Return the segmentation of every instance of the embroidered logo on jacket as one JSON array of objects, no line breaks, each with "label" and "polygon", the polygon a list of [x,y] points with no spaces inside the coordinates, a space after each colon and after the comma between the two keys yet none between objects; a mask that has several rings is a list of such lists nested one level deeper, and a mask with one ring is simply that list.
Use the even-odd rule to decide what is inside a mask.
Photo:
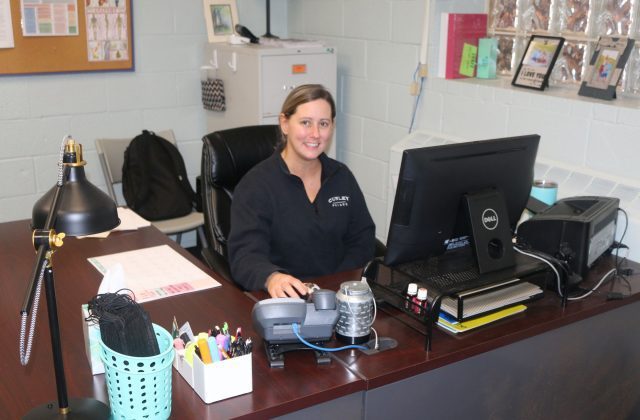
[{"label": "embroidered logo on jacket", "polygon": [[349,200],[349,196],[335,196],[328,199],[328,203],[333,207],[347,207],[348,205]]}]

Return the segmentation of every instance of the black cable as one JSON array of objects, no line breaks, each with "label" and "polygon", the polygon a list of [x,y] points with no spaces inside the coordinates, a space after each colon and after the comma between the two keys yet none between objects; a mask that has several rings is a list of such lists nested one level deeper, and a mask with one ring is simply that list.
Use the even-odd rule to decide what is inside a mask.
[{"label": "black cable", "polygon": [[621,247],[629,248],[623,244],[623,241],[627,231],[629,220],[627,212],[623,209],[619,207],[618,210],[620,212],[625,216],[625,225],[620,239],[618,242],[619,246],[616,247],[615,258],[615,265],[618,272],[620,274],[622,265],[626,260],[626,256],[619,262],[619,251]]}]

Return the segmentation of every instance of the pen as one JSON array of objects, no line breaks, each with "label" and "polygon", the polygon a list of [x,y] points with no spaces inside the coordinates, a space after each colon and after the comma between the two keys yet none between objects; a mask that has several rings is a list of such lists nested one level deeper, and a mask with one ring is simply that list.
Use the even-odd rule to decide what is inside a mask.
[{"label": "pen", "polygon": [[225,359],[229,359],[230,357],[228,353],[219,345],[218,344],[218,348],[220,352],[224,358]]},{"label": "pen", "polygon": [[207,341],[209,346],[209,349],[211,354],[211,358],[213,363],[221,361],[220,360],[220,352],[219,352],[215,337],[208,337]]},{"label": "pen", "polygon": [[190,366],[193,366],[193,355],[195,354],[196,346],[194,342],[190,342],[188,343],[187,343],[184,350],[185,352],[185,359]]},{"label": "pen", "polygon": [[210,350],[208,343],[208,334],[205,332],[198,334],[198,347],[200,351],[200,357],[204,364],[208,364],[212,363],[212,358]]},{"label": "pen", "polygon": [[231,338],[229,331],[228,323],[224,322],[222,330],[225,339],[224,342],[224,350],[228,352],[230,348]]},{"label": "pen", "polygon": [[213,337],[217,337],[221,332],[220,331],[220,327],[217,325],[215,325],[214,330],[213,328],[212,335]]},{"label": "pen", "polygon": [[177,321],[175,316],[173,317],[172,328],[172,337],[175,339],[179,337],[179,329]]},{"label": "pen", "polygon": [[218,347],[221,349],[225,350],[225,344],[226,336],[223,334],[219,334],[215,336],[215,339]]},{"label": "pen", "polygon": [[242,351],[240,347],[241,342],[239,341],[235,341],[231,343],[229,353],[232,359],[233,358],[239,356],[240,356]]}]

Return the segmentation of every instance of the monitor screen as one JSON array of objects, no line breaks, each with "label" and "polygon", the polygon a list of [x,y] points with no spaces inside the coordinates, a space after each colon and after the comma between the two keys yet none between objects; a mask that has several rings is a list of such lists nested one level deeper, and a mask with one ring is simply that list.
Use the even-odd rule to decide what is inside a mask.
[{"label": "monitor screen", "polygon": [[511,232],[513,233],[529,198],[534,175],[534,167],[540,135],[527,135],[522,136],[411,149],[404,150],[387,241],[387,249],[384,260],[385,265],[395,265],[439,255],[459,244],[467,245],[470,241],[465,241],[464,237],[471,237],[471,225],[468,220],[465,196],[494,192],[501,196]]}]

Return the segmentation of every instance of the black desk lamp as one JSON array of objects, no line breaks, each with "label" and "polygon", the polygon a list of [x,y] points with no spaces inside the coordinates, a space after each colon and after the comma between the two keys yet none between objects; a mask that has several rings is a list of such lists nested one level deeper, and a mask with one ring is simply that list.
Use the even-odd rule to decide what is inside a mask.
[{"label": "black desk lamp", "polygon": [[266,0],[266,33],[261,37],[268,38],[280,38],[270,33],[270,0]]},{"label": "black desk lamp", "polygon": [[[119,225],[116,205],[110,197],[88,181],[84,171],[86,162],[82,160],[82,146],[76,143],[70,136],[65,136],[60,153],[59,171],[57,184],[35,203],[33,210],[32,221],[34,246],[37,251],[36,262],[21,310],[20,358],[23,365],[28,363],[31,350],[42,282],[44,278],[50,333],[58,399],[58,404],[52,403],[43,404],[31,410],[24,418],[107,419],[111,413],[108,406],[96,399],[68,399],[64,371],[53,274],[52,255],[62,244],[65,233],[72,236],[87,235],[109,230]],[[27,343],[25,351],[25,334],[28,315],[31,310],[31,320]]]}]

